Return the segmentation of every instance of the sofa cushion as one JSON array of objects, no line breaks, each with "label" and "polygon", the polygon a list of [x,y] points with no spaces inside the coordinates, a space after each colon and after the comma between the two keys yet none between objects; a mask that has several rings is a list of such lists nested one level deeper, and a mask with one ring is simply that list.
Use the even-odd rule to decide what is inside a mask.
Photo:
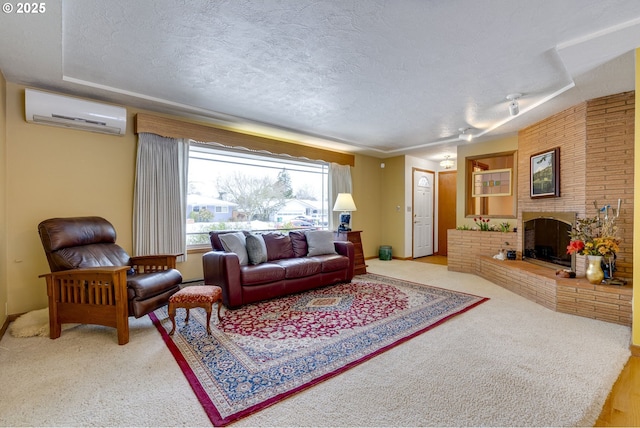
[{"label": "sofa cushion", "polygon": [[308,253],[308,248],[306,236],[304,231],[292,231],[288,233],[290,236],[295,257],[306,257]]},{"label": "sofa cushion", "polygon": [[304,232],[307,239],[308,249],[308,256],[311,256],[327,254],[336,254],[334,243],[334,233],[327,230],[308,230]]},{"label": "sofa cushion", "polygon": [[269,263],[263,263],[259,265],[241,266],[241,282],[243,286],[248,286],[257,285],[284,280],[285,276],[285,268],[277,264]]},{"label": "sofa cushion", "polygon": [[160,294],[168,290],[173,286],[178,286],[182,281],[182,277],[179,271],[175,269],[170,269],[162,271],[129,275],[127,277],[127,292],[129,301],[134,298],[139,300],[143,300]]},{"label": "sofa cushion", "polygon": [[219,236],[223,234],[234,233],[238,232],[240,231],[230,230],[226,230],[222,231],[209,231],[210,241],[213,250],[218,251],[225,251],[225,250],[220,240]]},{"label": "sofa cushion", "polygon": [[257,265],[263,263],[267,261],[267,252],[266,245],[264,239],[262,235],[256,234],[248,234],[246,237],[246,248],[248,255],[249,263],[253,265]]},{"label": "sofa cushion", "polygon": [[74,247],[64,248],[50,254],[50,262],[53,271],[106,266],[126,266],[130,264],[130,258],[123,248],[114,243],[110,244],[105,243],[103,244],[92,244]]},{"label": "sofa cushion", "polygon": [[288,235],[283,235],[279,233],[270,233],[262,235],[263,236],[267,250],[267,260],[269,261],[290,258],[294,258],[294,254],[291,239]]},{"label": "sofa cushion", "polygon": [[244,233],[240,232],[236,232],[232,233],[228,233],[219,235],[219,238],[225,251],[230,252],[236,253],[239,259],[240,265],[247,265],[249,261],[248,254],[246,248],[246,238]]},{"label": "sofa cushion", "polygon": [[321,255],[317,256],[309,257],[309,259],[313,259],[318,261],[321,265],[321,272],[331,272],[340,270],[344,269],[348,269],[349,265],[349,259],[348,257],[336,254],[329,255]]},{"label": "sofa cushion", "polygon": [[292,258],[273,261],[274,264],[277,264],[285,268],[285,278],[289,279],[306,277],[317,274],[321,272],[321,262],[307,257],[305,258]]},{"label": "sofa cushion", "polygon": [[42,242],[46,252],[51,252],[70,247],[75,247],[92,244],[112,243],[116,243],[116,233],[112,224],[105,219],[100,217],[73,217],[71,218],[54,218],[46,220],[40,223],[38,227]]}]

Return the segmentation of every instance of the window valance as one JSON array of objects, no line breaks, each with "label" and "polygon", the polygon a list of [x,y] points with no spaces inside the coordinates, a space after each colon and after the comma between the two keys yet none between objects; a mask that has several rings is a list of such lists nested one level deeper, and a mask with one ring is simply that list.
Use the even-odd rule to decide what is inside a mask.
[{"label": "window valance", "polygon": [[345,165],[354,166],[354,155],[317,148],[294,143],[227,130],[208,125],[146,114],[138,113],[135,120],[135,132],[139,134],[145,132],[171,138],[187,138],[198,141],[210,141],[233,147],[242,147],[254,150],[262,150],[275,154],[285,154],[296,157],[302,157],[314,160],[320,160]]}]

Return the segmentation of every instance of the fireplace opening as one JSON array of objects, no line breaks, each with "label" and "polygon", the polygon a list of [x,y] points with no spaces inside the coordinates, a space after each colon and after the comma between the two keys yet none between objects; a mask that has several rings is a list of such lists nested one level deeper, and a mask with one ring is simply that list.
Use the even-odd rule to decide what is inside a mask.
[{"label": "fireplace opening", "polygon": [[556,269],[561,268],[575,270],[575,255],[568,255],[566,249],[570,241],[570,233],[575,223],[576,212],[522,212],[524,234],[522,239],[523,245],[522,254],[523,260]]}]

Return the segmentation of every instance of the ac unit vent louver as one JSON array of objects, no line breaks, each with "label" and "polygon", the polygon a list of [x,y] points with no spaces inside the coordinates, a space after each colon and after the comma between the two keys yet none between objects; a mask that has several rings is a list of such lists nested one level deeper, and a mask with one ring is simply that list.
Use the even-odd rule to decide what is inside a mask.
[{"label": "ac unit vent louver", "polygon": [[30,89],[25,89],[25,112],[27,122],[58,126],[87,131],[103,133],[114,135],[124,135],[126,131],[126,108],[120,107],[36,90]]}]

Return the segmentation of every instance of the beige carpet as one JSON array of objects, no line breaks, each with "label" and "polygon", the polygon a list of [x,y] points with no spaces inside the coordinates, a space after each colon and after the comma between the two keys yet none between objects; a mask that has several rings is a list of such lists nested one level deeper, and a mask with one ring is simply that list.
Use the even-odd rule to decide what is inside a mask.
[{"label": "beige carpet", "polygon": [[424,263],[436,264],[441,265],[445,265],[445,267],[448,263],[448,261],[447,256],[435,255],[429,255],[431,256],[420,257],[412,260],[414,261]]},{"label": "beige carpet", "polygon": [[[490,301],[359,366],[236,423],[245,426],[591,426],[596,419],[610,389],[629,356],[630,328],[550,311],[478,277],[450,272],[443,266],[406,261],[368,260],[368,271],[489,297]],[[39,337],[17,338],[7,334],[0,343],[0,426],[206,426],[210,423],[173,358],[147,316],[138,320],[131,319],[131,341],[125,346],[117,346],[115,329],[83,325],[69,329],[57,340]]]}]

